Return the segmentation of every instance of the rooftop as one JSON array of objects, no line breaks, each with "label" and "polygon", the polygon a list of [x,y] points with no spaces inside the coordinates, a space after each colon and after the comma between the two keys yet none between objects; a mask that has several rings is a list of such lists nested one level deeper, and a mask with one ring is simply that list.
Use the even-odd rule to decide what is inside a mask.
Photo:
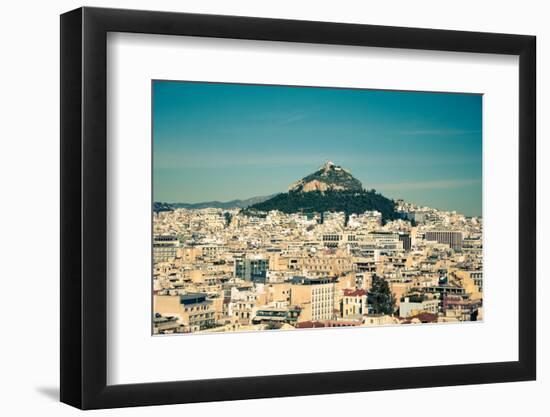
[{"label": "rooftop", "polygon": [[307,285],[319,285],[332,283],[333,281],[332,279],[328,277],[318,278],[313,278],[301,276],[294,276],[292,279],[292,284]]},{"label": "rooftop", "polygon": [[189,294],[180,295],[180,303],[185,305],[202,303],[206,302],[207,294],[203,293],[187,293]]},{"label": "rooftop", "polygon": [[367,291],[362,289],[344,289],[344,296],[363,296],[367,295]]}]

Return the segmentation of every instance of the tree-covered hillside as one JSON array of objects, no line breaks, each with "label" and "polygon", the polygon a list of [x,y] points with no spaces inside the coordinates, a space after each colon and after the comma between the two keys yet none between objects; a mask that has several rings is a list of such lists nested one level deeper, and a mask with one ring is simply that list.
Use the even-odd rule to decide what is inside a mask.
[{"label": "tree-covered hillside", "polygon": [[395,210],[395,202],[374,191],[329,191],[322,192],[318,191],[306,192],[299,192],[293,191],[278,195],[268,200],[251,206],[246,209],[246,213],[252,214],[256,211],[261,211],[265,212],[273,210],[278,210],[285,213],[319,213],[327,211],[332,212],[344,212],[348,215],[355,213],[358,214],[375,210],[381,212],[384,221],[392,220],[400,217]]}]

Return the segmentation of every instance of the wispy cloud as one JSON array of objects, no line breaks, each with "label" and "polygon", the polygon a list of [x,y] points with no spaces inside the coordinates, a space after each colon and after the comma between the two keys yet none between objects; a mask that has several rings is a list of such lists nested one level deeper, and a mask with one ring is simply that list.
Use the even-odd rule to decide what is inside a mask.
[{"label": "wispy cloud", "polygon": [[420,156],[413,158],[408,154],[400,155],[393,153],[369,153],[368,155],[360,154],[353,155],[328,151],[323,153],[322,150],[315,152],[289,154],[285,152],[249,152],[245,153],[228,150],[221,152],[212,151],[208,152],[203,151],[190,153],[185,150],[173,150],[172,152],[160,151],[154,151],[155,169],[212,168],[247,166],[284,167],[301,166],[305,169],[319,166],[327,160],[333,160],[336,164],[344,166],[352,171],[364,169],[382,169],[399,166],[416,167],[422,167],[428,164],[432,166],[449,166],[477,164],[481,163],[481,156],[459,155],[438,155],[436,159],[432,156]]},{"label": "wispy cloud", "polygon": [[276,125],[285,125],[300,121],[308,118],[309,112],[305,110],[301,109],[293,109],[295,110],[282,111],[278,111],[258,112],[251,116],[251,122],[258,123]]},{"label": "wispy cloud", "polygon": [[444,189],[455,188],[461,188],[479,184],[481,183],[481,179],[452,179],[448,180],[418,181],[412,181],[393,183],[378,184],[375,188],[380,190],[389,191],[395,191],[408,190],[406,191],[419,190]]},{"label": "wispy cloud", "polygon": [[306,119],[308,117],[306,113],[304,112],[296,112],[292,114],[291,114],[287,117],[282,119],[278,124],[283,125],[291,124],[292,123]]}]

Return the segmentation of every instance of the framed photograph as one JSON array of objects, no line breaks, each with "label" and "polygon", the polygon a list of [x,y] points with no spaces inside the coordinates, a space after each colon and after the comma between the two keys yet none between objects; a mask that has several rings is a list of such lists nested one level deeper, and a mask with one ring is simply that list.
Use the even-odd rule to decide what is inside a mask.
[{"label": "framed photograph", "polygon": [[61,15],[61,401],[82,409],[106,408],[533,380],[536,375],[535,37],[531,36],[227,16],[93,8],[82,8]]}]

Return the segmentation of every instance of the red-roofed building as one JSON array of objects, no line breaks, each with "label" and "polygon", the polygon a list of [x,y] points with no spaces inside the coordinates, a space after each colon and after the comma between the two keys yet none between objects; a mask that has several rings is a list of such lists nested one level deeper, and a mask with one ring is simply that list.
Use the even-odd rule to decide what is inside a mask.
[{"label": "red-roofed building", "polygon": [[359,318],[366,314],[367,314],[367,291],[360,289],[344,289],[343,292],[342,300],[340,304],[340,316],[343,318]]},{"label": "red-roofed building", "polygon": [[295,327],[299,329],[319,328],[321,328],[326,327],[325,323],[317,321],[305,321],[303,322],[298,322]]},{"label": "red-roofed building", "polygon": [[408,324],[433,323],[437,323],[438,321],[438,316],[435,314],[430,313],[426,312],[422,312],[409,317],[400,323],[404,324]]}]

